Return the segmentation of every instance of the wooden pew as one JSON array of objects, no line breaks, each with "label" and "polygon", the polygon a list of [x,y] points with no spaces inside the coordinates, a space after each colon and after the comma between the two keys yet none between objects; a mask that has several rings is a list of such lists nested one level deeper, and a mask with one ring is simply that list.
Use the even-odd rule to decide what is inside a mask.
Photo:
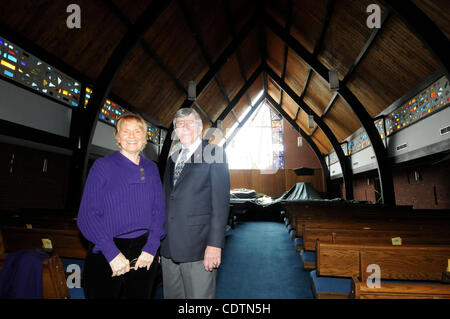
[{"label": "wooden pew", "polygon": [[[356,298],[450,298],[450,285],[439,283],[447,266],[448,258],[450,258],[450,246],[410,246],[358,245],[330,244],[319,242],[317,246],[317,276],[323,281],[335,281],[337,277],[352,278],[350,289],[351,297]],[[366,283],[372,272],[367,272],[368,266],[374,264],[380,267],[381,288],[369,288]],[[385,280],[402,280],[399,282],[390,282]],[[348,297],[341,293],[337,295],[344,298]]]},{"label": "wooden pew", "polygon": [[355,245],[329,244],[318,241],[317,240],[316,262],[316,271],[318,276],[323,276],[346,277],[350,278],[354,276],[360,276],[360,257],[359,255],[360,251],[365,246]]},{"label": "wooden pew", "polygon": [[13,252],[22,249],[39,249],[43,248],[42,239],[49,239],[53,247],[52,251],[59,256],[69,258],[84,259],[86,254],[88,243],[81,234],[76,224],[76,219],[64,212],[52,212],[45,214],[45,211],[29,211],[29,212],[9,214],[2,212],[0,214],[0,232],[3,237],[4,248],[6,252]]},{"label": "wooden pew", "polygon": [[412,215],[401,218],[399,217],[388,217],[381,214],[378,216],[373,216],[369,217],[363,216],[328,216],[323,215],[314,217],[302,218],[296,218],[294,222],[298,236],[303,236],[303,226],[314,228],[332,228],[355,229],[396,230],[416,230],[433,231],[446,230],[450,229],[450,219],[444,219],[438,218],[434,219],[417,217]]},{"label": "wooden pew", "polygon": [[351,217],[366,216],[368,217],[373,216],[379,216],[381,212],[390,217],[397,216],[402,217],[411,214],[412,210],[412,206],[386,206],[374,204],[366,204],[335,201],[324,202],[322,201],[298,201],[294,202],[282,202],[281,205],[287,216],[291,219],[295,217],[308,218],[315,218],[322,215],[329,216],[329,217],[334,216],[340,217],[345,216]]},{"label": "wooden pew", "polygon": [[370,288],[363,282],[356,277],[353,277],[351,287],[351,296],[355,299],[450,299],[450,285],[446,284],[418,283],[410,283],[406,282],[402,283],[387,283],[383,282],[381,288]]},{"label": "wooden pew", "polygon": [[401,238],[401,245],[450,245],[450,230],[438,230],[432,231],[396,229],[372,229],[369,227],[360,229],[318,228],[312,228],[303,226],[303,249],[307,251],[316,251],[316,242],[318,239],[322,243],[345,244],[378,245],[392,245],[392,238]]},{"label": "wooden pew", "polygon": [[54,229],[36,228],[28,229],[19,227],[3,226],[1,230],[2,235],[6,252],[13,252],[22,249],[39,249],[43,248],[43,244],[42,239],[50,239],[53,248],[48,250],[51,251],[62,257],[81,259],[84,259],[86,255],[86,245],[78,230],[64,230]]},{"label": "wooden pew", "polygon": [[318,241],[316,255],[316,269],[319,276],[350,277],[356,276],[365,281],[371,273],[366,272],[369,265],[376,264],[381,267],[381,279],[441,281],[442,273],[446,269],[448,259],[450,259],[450,246],[421,245],[413,246],[364,245],[334,244],[329,244]]},{"label": "wooden pew", "polygon": [[[67,286],[65,274],[63,266],[61,260],[57,255],[54,255],[43,261],[42,277],[43,299],[69,299],[70,295],[69,290]],[[6,258],[7,254],[0,254],[0,271],[3,267],[3,264]]]},{"label": "wooden pew", "polygon": [[360,251],[361,280],[365,282],[370,274],[366,272],[367,267],[372,264],[377,264],[381,269],[381,278],[393,280],[413,280],[436,281],[440,281],[442,277],[442,273],[446,270],[448,262],[450,258],[450,246],[395,246],[373,247],[368,246]]},{"label": "wooden pew", "polygon": [[440,221],[450,224],[450,210],[413,210],[411,206],[396,206],[392,207],[372,204],[354,204],[346,202],[299,201],[297,202],[282,202],[283,209],[285,210],[291,224],[296,228],[297,236],[302,237],[302,224],[313,226],[324,227],[340,227],[337,225],[345,225],[345,221],[351,220],[356,227],[364,227],[364,225],[373,223],[382,220],[386,222],[390,222],[397,225],[396,229],[402,226],[406,219],[408,222],[405,227],[410,227],[414,225],[418,227],[432,228]]}]

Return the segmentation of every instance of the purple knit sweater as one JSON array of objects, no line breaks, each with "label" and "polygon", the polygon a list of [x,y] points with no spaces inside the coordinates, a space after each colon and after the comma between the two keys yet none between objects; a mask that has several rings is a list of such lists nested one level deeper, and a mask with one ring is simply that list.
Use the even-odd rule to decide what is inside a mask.
[{"label": "purple knit sweater", "polygon": [[120,253],[113,240],[114,237],[125,238],[135,238],[149,231],[148,241],[142,250],[155,256],[160,245],[160,241],[165,235],[163,224],[165,220],[165,205],[159,173],[156,164],[140,155],[140,164],[136,165],[118,151],[110,155],[96,160],[91,168],[85,185],[77,222],[79,229],[86,238],[95,245],[93,250],[94,254],[101,251],[109,263],[114,258]]}]

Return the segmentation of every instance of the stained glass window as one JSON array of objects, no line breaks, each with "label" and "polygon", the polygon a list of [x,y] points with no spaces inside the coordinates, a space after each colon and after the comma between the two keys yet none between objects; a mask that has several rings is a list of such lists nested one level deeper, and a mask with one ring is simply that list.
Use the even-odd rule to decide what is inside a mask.
[{"label": "stained glass window", "polygon": [[75,107],[79,106],[80,90],[80,83],[71,78],[44,62],[26,52],[19,47],[0,37],[0,73],[2,76],[13,80],[34,90],[38,91],[55,99],[67,105]]},{"label": "stained glass window", "polygon": [[106,99],[106,100],[99,115],[99,119],[109,124],[116,125],[118,119],[125,111],[125,109],[113,102],[108,99]]},{"label": "stained glass window", "polygon": [[284,158],[283,135],[283,125],[282,118],[275,113],[271,110],[270,114],[272,127],[272,136],[273,158],[273,169],[283,169],[285,165],[284,164]]},{"label": "stained glass window", "polygon": [[147,130],[148,140],[153,143],[159,145],[160,141],[160,129],[153,125],[147,122]]},{"label": "stained glass window", "polygon": [[92,89],[88,87],[86,87],[85,98],[84,108],[86,108],[89,100],[91,96],[92,92]]},{"label": "stained glass window", "polygon": [[439,110],[448,106],[450,101],[450,91],[448,78],[442,77],[424,90],[407,101],[398,108],[386,116],[386,135],[389,135],[412,124],[417,121]]}]

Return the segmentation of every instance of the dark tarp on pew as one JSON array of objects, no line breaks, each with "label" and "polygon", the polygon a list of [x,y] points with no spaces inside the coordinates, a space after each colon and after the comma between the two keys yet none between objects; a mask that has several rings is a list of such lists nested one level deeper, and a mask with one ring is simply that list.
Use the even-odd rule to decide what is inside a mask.
[{"label": "dark tarp on pew", "polygon": [[297,183],[289,190],[282,195],[282,196],[275,200],[276,201],[282,201],[282,200],[286,201],[309,200],[322,200],[322,198],[314,187],[311,183],[307,183],[301,182],[302,183]]},{"label": "dark tarp on pew", "polygon": [[311,183],[298,182],[300,183],[297,183],[287,191],[283,193],[280,197],[274,199],[264,194],[258,193],[254,190],[245,189],[245,188],[238,189],[234,189],[230,191],[230,203],[253,203],[257,205],[264,206],[268,206],[283,201],[313,200],[323,200],[319,194]]},{"label": "dark tarp on pew", "polygon": [[230,202],[234,215],[238,216],[238,219],[245,220],[272,220],[279,221],[281,220],[280,213],[281,207],[279,203],[283,201],[323,200],[311,183],[305,183],[297,183],[289,190],[284,193],[279,197],[274,199],[264,194],[257,193],[255,190],[243,189],[234,189],[230,191]]}]

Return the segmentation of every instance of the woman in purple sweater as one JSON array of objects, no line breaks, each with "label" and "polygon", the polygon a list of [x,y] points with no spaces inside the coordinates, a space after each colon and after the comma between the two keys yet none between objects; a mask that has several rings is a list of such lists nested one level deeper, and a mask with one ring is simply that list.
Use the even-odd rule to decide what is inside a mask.
[{"label": "woman in purple sweater", "polygon": [[156,164],[139,154],[146,146],[147,124],[140,116],[133,114],[125,114],[118,120],[115,135],[120,150],[103,158],[96,160],[91,168],[85,185],[77,222],[80,231],[92,244],[87,254],[83,272],[84,289],[86,298],[149,298],[159,266],[157,254],[161,239],[166,235],[163,226],[165,219],[165,207],[160,177]]}]

